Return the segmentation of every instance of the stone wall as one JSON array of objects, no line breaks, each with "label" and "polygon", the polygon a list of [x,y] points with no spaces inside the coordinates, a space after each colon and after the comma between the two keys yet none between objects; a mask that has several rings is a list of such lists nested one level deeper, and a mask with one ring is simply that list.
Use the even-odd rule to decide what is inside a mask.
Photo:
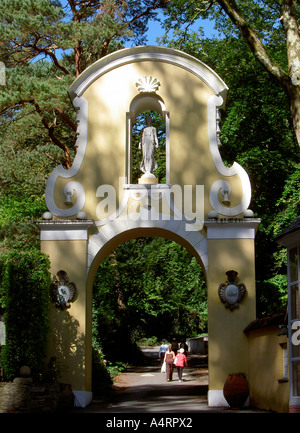
[{"label": "stone wall", "polygon": [[64,411],[72,409],[74,406],[74,396],[72,392],[71,385],[59,383],[51,383],[43,384],[33,383],[32,378],[15,378],[13,382],[0,382],[0,413],[50,413]]}]

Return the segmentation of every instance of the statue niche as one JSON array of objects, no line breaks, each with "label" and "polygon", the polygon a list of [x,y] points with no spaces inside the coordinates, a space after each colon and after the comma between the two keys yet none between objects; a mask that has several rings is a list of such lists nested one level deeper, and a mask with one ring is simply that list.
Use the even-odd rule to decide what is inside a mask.
[{"label": "statue niche", "polygon": [[138,114],[135,119],[132,128],[131,149],[132,147],[132,163],[131,174],[132,184],[138,183],[141,184],[157,184],[166,183],[166,127],[163,115],[157,111],[146,109]]},{"label": "statue niche", "polygon": [[126,114],[127,128],[127,148],[126,171],[126,176],[128,184],[136,184],[134,183],[147,184],[170,183],[169,129],[169,114],[166,109],[163,99],[156,93],[160,84],[158,80],[152,77],[143,77],[136,83],[139,93],[131,102],[129,110]]}]

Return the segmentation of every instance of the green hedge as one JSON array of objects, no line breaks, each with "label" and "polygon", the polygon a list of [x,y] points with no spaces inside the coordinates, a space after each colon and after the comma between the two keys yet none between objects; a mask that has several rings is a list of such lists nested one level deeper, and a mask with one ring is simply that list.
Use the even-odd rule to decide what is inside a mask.
[{"label": "green hedge", "polygon": [[35,380],[40,379],[44,368],[44,363],[49,325],[48,321],[50,276],[49,270],[50,266],[48,257],[39,251],[33,250],[29,252],[15,251],[0,256],[0,303],[5,310],[4,316],[6,328],[6,344],[2,351],[2,365],[6,379],[11,380],[17,375],[21,366],[26,365],[31,368],[32,375]]}]

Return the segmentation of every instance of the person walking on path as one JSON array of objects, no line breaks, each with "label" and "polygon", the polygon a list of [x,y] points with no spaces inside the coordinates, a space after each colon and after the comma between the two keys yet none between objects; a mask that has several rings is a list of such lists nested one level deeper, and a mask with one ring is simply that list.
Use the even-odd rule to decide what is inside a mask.
[{"label": "person walking on path", "polygon": [[168,345],[166,343],[165,339],[162,340],[162,345],[160,346],[159,353],[160,362],[161,366],[162,366],[164,359],[165,354],[168,349]]},{"label": "person walking on path", "polygon": [[182,382],[183,369],[187,366],[187,359],[185,353],[184,355],[184,350],[182,347],[179,351],[179,352],[175,358],[175,361],[174,361],[177,368],[179,382]]},{"label": "person walking on path", "polygon": [[164,359],[165,364],[166,362],[166,380],[169,381],[167,382],[172,381],[173,375],[173,365],[175,358],[175,354],[172,350],[172,345],[169,345],[168,350],[165,354]]}]

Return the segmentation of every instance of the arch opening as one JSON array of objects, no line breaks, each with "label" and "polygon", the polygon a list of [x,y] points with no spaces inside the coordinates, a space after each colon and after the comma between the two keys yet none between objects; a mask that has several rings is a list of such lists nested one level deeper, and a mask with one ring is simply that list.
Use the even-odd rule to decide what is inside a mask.
[{"label": "arch opening", "polygon": [[110,236],[109,240],[103,244],[98,244],[98,234],[94,235],[94,239],[92,238],[94,245],[90,247],[90,253],[88,250],[88,254],[91,257],[89,263],[87,273],[87,292],[90,295],[95,275],[102,261],[116,248],[123,243],[139,237],[159,237],[168,239],[174,241],[189,251],[196,259],[203,271],[205,279],[207,278],[207,242],[203,235],[199,232],[186,232],[184,228],[182,228],[184,235],[182,236],[180,232],[180,227],[184,223],[177,221],[176,225],[177,231],[172,230],[172,226],[168,220],[168,228],[161,227],[158,220],[156,227],[141,227],[137,221],[136,227],[133,226],[132,228],[123,230],[122,224],[118,225],[118,221],[116,221],[111,224],[111,230],[114,230],[114,234]]},{"label": "arch opening", "polygon": [[[205,276],[194,251],[194,254],[185,247],[166,236],[148,236],[136,237],[131,233],[130,240],[120,242],[101,260],[98,255],[97,262],[98,268],[95,273],[92,291],[93,331],[92,342],[93,350],[101,349],[109,363],[117,365],[127,362],[140,365],[143,361],[143,356],[138,347],[141,341],[152,341],[160,345],[162,338],[166,338],[170,343],[174,337],[179,342],[185,342],[187,338],[194,337],[207,332],[207,293]],[[97,392],[97,374],[92,383],[93,392]],[[93,370],[97,365],[93,364]]]}]

